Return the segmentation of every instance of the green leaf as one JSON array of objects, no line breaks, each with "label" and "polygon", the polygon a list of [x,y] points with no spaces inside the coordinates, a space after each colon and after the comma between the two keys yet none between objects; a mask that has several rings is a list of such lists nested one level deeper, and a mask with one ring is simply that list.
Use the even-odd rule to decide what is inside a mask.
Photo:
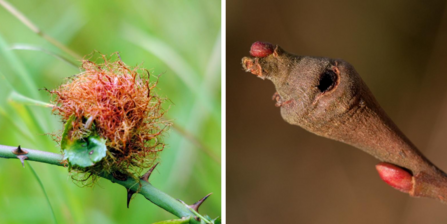
[{"label": "green leaf", "polygon": [[8,99],[8,100],[26,105],[31,105],[47,107],[53,107],[54,105],[44,102],[30,98],[20,94],[15,91],[12,91],[9,96]]},{"label": "green leaf", "polygon": [[221,224],[222,220],[221,222],[221,217],[217,217],[217,218],[211,221],[215,224]]},{"label": "green leaf", "polygon": [[153,223],[154,224],[189,224],[190,222],[191,217],[186,217],[188,218],[177,219],[173,220],[169,220]]},{"label": "green leaf", "polygon": [[[213,224],[214,222],[215,221],[211,219],[208,215],[204,215],[202,219],[200,219],[200,223],[203,224],[212,223]],[[212,221],[207,221],[210,220]]]},{"label": "green leaf", "polygon": [[72,128],[72,123],[76,118],[74,114],[72,114],[66,122],[64,127],[64,131],[62,135],[61,146],[62,149],[66,149],[66,147],[68,139],[68,133]]},{"label": "green leaf", "polygon": [[89,138],[76,140],[72,142],[68,141],[64,150],[64,159],[68,159],[69,163],[72,165],[76,165],[81,167],[85,167],[92,166],[106,156],[107,147],[105,146],[106,140],[97,136],[89,136]]},{"label": "green leaf", "polygon": [[11,46],[12,51],[13,50],[27,50],[44,52],[45,53],[55,57],[75,67],[76,68],[78,68],[78,65],[68,59],[60,54],[55,53],[46,49],[30,45],[24,44],[15,44]]},{"label": "green leaf", "polygon": [[85,167],[92,166],[106,156],[107,147],[105,146],[106,140],[96,135],[92,134],[86,138],[73,140],[69,139],[68,133],[72,128],[72,123],[76,118],[73,113],[65,123],[64,131],[62,135],[61,146],[62,150],[64,150],[64,161],[66,158],[71,165],[76,165],[80,167]]}]

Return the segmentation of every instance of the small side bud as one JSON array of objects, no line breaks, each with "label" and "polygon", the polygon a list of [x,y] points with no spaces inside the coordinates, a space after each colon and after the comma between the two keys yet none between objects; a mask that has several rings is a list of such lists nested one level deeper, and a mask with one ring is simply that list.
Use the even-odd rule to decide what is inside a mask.
[{"label": "small side bud", "polygon": [[396,189],[403,192],[408,193],[413,189],[413,183],[412,179],[413,179],[412,175],[407,171],[397,166],[387,163],[383,162],[376,165],[376,168],[382,180],[386,182],[387,184]]},{"label": "small side bud", "polygon": [[257,42],[256,42],[251,45],[250,54],[251,56],[258,57],[266,57],[273,53],[274,52],[274,48],[273,45],[267,42],[263,42],[259,41]]}]

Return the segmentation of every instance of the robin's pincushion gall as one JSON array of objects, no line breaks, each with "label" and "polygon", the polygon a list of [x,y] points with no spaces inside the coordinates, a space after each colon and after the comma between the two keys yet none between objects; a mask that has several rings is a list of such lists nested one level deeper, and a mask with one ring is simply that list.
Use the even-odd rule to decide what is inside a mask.
[{"label": "robin's pincushion gall", "polygon": [[[100,65],[86,59],[82,63],[82,72],[69,78],[66,83],[54,90],[49,91],[53,97],[54,106],[53,111],[62,117],[62,122],[66,123],[64,132],[59,139],[66,158],[69,164],[82,172],[87,172],[95,174],[102,172],[112,174],[117,177],[125,175],[137,178],[141,171],[150,167],[155,163],[158,153],[163,150],[164,144],[161,140],[161,134],[171,124],[162,119],[164,112],[161,106],[164,100],[153,93],[157,82],[151,82],[149,72],[142,69],[129,67],[120,60],[112,60],[102,56],[104,62]],[[105,153],[103,157],[90,158],[98,152],[92,149],[92,144],[101,145],[101,140],[105,146]]]}]

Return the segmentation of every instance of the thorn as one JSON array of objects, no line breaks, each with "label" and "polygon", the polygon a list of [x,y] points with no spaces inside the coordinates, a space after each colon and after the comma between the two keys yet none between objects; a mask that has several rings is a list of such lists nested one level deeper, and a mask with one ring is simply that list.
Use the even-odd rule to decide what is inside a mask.
[{"label": "thorn", "polygon": [[126,189],[127,191],[127,208],[129,208],[129,206],[131,199],[134,193],[135,194],[136,192],[130,189]]},{"label": "thorn", "polygon": [[191,205],[188,206],[193,209],[198,213],[200,212],[198,210],[200,206],[212,193],[210,193],[195,203]]},{"label": "thorn", "polygon": [[159,163],[156,163],[153,167],[148,170],[140,179],[145,181],[148,182],[148,180],[153,171]]},{"label": "thorn", "polygon": [[24,160],[28,159],[28,157],[24,155],[18,155],[17,158],[21,161],[23,168],[24,166]]},{"label": "thorn", "polygon": [[22,147],[19,145],[18,148],[17,148],[13,150],[12,151],[13,154],[18,155],[24,155],[28,154],[28,151],[20,148]]}]

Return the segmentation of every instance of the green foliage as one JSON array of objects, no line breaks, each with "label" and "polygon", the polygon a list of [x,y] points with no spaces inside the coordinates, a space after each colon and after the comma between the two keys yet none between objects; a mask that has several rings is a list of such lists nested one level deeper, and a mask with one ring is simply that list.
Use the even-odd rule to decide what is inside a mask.
[{"label": "green foliage", "polygon": [[[169,98],[171,102],[167,115],[172,122],[195,136],[215,154],[220,158],[220,138],[221,134],[220,105],[220,1],[153,1],[135,0],[123,1],[89,0],[69,1],[42,0],[36,1],[16,0],[10,2],[46,33],[81,55],[87,55],[95,49],[106,55],[118,51],[125,64],[147,68],[155,76],[161,74],[156,91],[158,95]],[[33,106],[8,97],[14,92],[28,98],[44,102],[50,102],[49,95],[42,88],[53,89],[62,83],[64,78],[80,73],[78,68],[47,53],[51,52],[80,65],[79,61],[50,44],[41,37],[32,32],[17,19],[0,6],[0,21],[5,21],[0,28],[0,143],[7,145],[16,145],[59,153],[62,149],[46,134],[63,130],[63,125],[57,116],[52,115],[50,108]],[[170,214],[162,210],[139,195],[131,200],[130,208],[126,210],[126,191],[120,186],[102,180],[92,189],[77,186],[67,176],[67,169],[44,164],[33,163],[33,167],[38,174],[52,204],[58,223],[148,223],[175,218]],[[221,215],[221,166],[182,135],[171,129],[165,139],[167,145],[161,156],[161,162],[151,177],[151,184],[173,196],[191,204],[211,192],[215,193],[201,206],[201,213],[216,217]],[[32,173],[22,171],[19,161],[2,159],[0,163],[0,174],[0,183],[12,183],[2,185],[0,193],[0,223],[53,223],[51,210],[37,182],[31,181]],[[169,47],[181,60],[169,61],[170,53],[158,48],[145,49],[141,46],[153,46],[160,42]],[[47,52],[18,46],[34,46]],[[136,33],[142,34],[136,39],[130,39]]]},{"label": "green foliage", "polygon": [[107,147],[106,146],[106,140],[101,138],[98,136],[91,135],[85,139],[78,139],[73,141],[69,141],[66,148],[63,148],[64,152],[64,159],[68,159],[68,162],[73,166],[78,165],[76,166],[85,167],[92,166],[106,156]]},{"label": "green foliage", "polygon": [[72,128],[72,122],[77,118],[73,115],[71,115],[65,124],[61,142],[61,148],[64,153],[64,159],[68,159],[68,162],[73,166],[86,167],[92,166],[106,156],[107,149],[106,144],[106,140],[98,136],[93,132],[88,136],[82,139],[70,139],[68,135],[69,132]]},{"label": "green foliage", "polygon": [[152,224],[189,224],[191,219],[191,217],[187,217],[189,218],[179,219],[168,220],[154,223]]},{"label": "green foliage", "polygon": [[[191,217],[187,217],[189,218],[168,220],[154,223],[152,224],[187,224],[191,223]],[[213,220],[211,220],[208,216],[204,217],[211,221],[208,222],[202,219],[200,223],[203,224],[209,223],[216,224],[221,224],[221,219],[220,217]]]}]

